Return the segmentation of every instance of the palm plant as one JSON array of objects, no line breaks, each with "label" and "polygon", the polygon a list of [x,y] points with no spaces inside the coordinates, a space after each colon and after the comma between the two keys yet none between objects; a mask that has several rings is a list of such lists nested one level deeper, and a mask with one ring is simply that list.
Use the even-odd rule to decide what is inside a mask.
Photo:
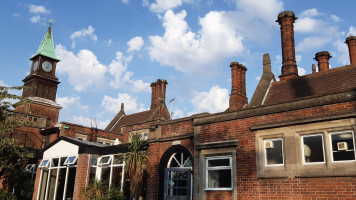
[{"label": "palm plant", "polygon": [[125,154],[124,161],[125,159],[125,171],[129,178],[130,182],[130,197],[135,200],[139,197],[142,192],[143,186],[143,177],[148,166],[148,142],[142,139],[142,135],[136,133],[130,135],[131,142],[128,147],[129,147],[129,152]]}]

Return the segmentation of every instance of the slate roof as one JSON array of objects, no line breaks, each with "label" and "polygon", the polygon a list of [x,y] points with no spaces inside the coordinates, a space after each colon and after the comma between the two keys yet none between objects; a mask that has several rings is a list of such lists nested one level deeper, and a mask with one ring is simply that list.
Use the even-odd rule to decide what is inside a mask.
[{"label": "slate roof", "polygon": [[62,140],[73,144],[79,146],[79,154],[85,153],[102,155],[120,153],[125,153],[129,151],[128,144],[111,145],[107,145],[101,144],[94,142],[80,140],[73,138],[62,136],[61,136],[53,142],[49,144],[49,145],[42,149],[42,153],[43,152],[50,148]]},{"label": "slate roof", "polygon": [[135,124],[150,120],[153,116],[155,110],[147,110],[149,111],[145,111],[128,115],[125,115],[121,117],[117,123],[117,125],[116,123],[110,132],[119,133],[121,132],[121,127],[127,125]]},{"label": "slate roof", "polygon": [[263,105],[269,105],[290,102],[298,100],[303,99],[326,95],[339,93],[352,90],[356,91],[356,65],[347,65],[349,66],[344,66],[327,70],[328,71],[314,73],[283,81],[280,81],[272,83],[272,86]]}]

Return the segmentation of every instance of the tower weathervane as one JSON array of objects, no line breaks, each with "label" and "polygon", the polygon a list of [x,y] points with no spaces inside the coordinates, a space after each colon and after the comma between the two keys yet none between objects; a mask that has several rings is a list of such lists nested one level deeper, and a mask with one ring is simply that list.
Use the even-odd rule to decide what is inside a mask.
[{"label": "tower weathervane", "polygon": [[54,24],[54,19],[52,17],[49,21],[49,22],[50,28],[53,22]]}]

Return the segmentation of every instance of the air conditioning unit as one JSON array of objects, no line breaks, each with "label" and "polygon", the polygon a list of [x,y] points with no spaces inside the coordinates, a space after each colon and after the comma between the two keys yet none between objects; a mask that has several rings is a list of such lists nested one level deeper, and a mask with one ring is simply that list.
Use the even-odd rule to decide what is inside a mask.
[{"label": "air conditioning unit", "polygon": [[274,148],[274,144],[273,141],[265,141],[265,146],[266,150],[268,148]]},{"label": "air conditioning unit", "polygon": [[337,145],[339,151],[344,151],[348,150],[348,144],[345,142],[338,142]]}]

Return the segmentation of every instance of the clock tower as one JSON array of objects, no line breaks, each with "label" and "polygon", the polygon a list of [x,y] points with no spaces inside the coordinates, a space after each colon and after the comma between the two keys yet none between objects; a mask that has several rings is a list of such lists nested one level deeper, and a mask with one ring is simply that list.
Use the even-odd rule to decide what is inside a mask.
[{"label": "clock tower", "polygon": [[56,68],[56,64],[60,61],[55,54],[51,27],[50,25],[37,51],[30,59],[32,61],[31,66],[30,74],[23,79],[25,89],[23,91],[22,97],[24,97],[24,101],[28,101],[30,103],[22,104],[15,108],[15,111],[17,111],[47,118],[47,126],[53,126],[57,123],[60,109],[61,109],[60,105],[55,102],[56,99],[57,87],[59,83],[58,79],[55,74]]},{"label": "clock tower", "polygon": [[41,43],[35,55],[30,58],[31,62],[32,61],[30,74],[23,80],[25,87],[29,85],[29,89],[25,89],[22,96],[25,97],[39,97],[50,100],[55,101],[56,98],[57,86],[60,83],[57,78],[55,74],[56,68],[56,64],[60,61],[56,56],[54,50],[54,46],[51,28],[50,26]]}]

